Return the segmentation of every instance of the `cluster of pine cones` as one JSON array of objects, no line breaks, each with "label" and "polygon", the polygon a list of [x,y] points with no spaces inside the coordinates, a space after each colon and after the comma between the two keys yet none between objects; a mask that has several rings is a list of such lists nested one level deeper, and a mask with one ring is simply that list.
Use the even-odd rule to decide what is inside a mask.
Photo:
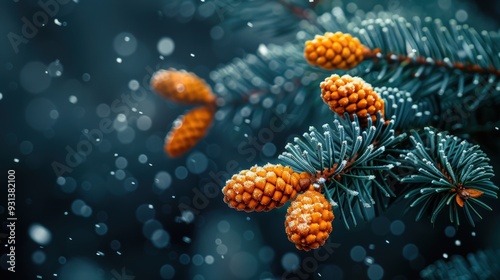
[{"label": "cluster of pine cones", "polygon": [[322,246],[328,238],[332,230],[332,222],[334,218],[332,206],[320,192],[320,190],[314,187],[308,174],[304,172],[300,174],[295,172],[287,166],[267,164],[261,167],[254,166],[248,170],[242,170],[227,181],[222,191],[224,195],[224,200],[229,206],[238,210],[249,212],[254,211],[268,211],[283,206],[286,202],[293,200],[287,211],[285,222],[285,229],[289,240],[295,244],[298,249],[307,251]]},{"label": "cluster of pine cones", "polygon": [[171,157],[178,157],[184,154],[197,144],[206,134],[213,121],[215,109],[215,102],[216,98],[209,86],[206,82],[194,74],[183,70],[168,69],[156,72],[151,80],[151,87],[161,96],[176,102],[184,104],[193,104],[198,106],[181,116],[175,121],[171,130],[167,135],[164,147],[165,152]]},{"label": "cluster of pine cones", "polygon": [[[307,251],[322,246],[328,238],[332,230],[332,223],[334,216],[330,202],[323,196],[321,188],[313,187],[315,179],[306,173],[297,173],[287,166],[268,164],[262,167],[256,166],[233,175],[223,188],[224,200],[229,206],[241,211],[268,211],[282,206],[291,200],[285,219],[285,227],[288,238],[299,249]],[[217,98],[207,83],[194,74],[181,70],[169,69],[156,72],[151,81],[151,87],[160,95],[175,102],[185,104],[194,104],[198,106],[176,120],[166,138],[164,150],[171,158],[183,155],[198,143],[206,134],[213,121],[214,114],[217,109]],[[356,114],[361,126],[367,126],[369,116],[375,122],[378,113],[384,118],[384,100],[374,91],[372,87],[361,79],[347,75],[341,76],[333,74],[320,83],[321,97],[331,110],[342,117],[347,113],[352,120]],[[310,64],[327,70],[348,69],[352,68],[377,51],[369,49],[360,43],[359,39],[348,34],[327,32],[323,35],[316,35],[314,39],[305,42],[304,57]]]}]

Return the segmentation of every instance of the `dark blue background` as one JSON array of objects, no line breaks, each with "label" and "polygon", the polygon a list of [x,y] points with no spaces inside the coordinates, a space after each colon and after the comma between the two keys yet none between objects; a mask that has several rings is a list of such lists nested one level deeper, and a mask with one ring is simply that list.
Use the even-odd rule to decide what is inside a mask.
[{"label": "dark blue background", "polygon": [[[16,170],[16,201],[17,205],[16,250],[16,279],[85,279],[111,279],[124,272],[138,279],[212,279],[237,279],[235,274],[247,279],[279,279],[290,265],[282,262],[315,258],[313,253],[298,252],[286,238],[283,224],[286,208],[267,213],[249,214],[237,212],[223,204],[221,194],[214,195],[190,220],[182,219],[182,204],[192,205],[196,192],[212,180],[209,172],[222,172],[221,181],[228,177],[226,163],[234,159],[239,165],[237,170],[275,158],[261,153],[252,162],[237,152],[235,143],[246,141],[241,134],[229,135],[222,124],[215,124],[210,133],[190,154],[178,159],[170,159],[162,151],[163,139],[173,120],[190,107],[172,103],[157,96],[144,83],[155,69],[172,67],[192,71],[208,81],[210,72],[235,57],[254,52],[260,43],[284,43],[288,37],[271,38],[249,28],[232,30],[226,23],[230,11],[238,8],[237,2],[217,9],[206,19],[196,10],[192,15],[185,11],[196,7],[193,1],[81,1],[58,5],[59,11],[16,53],[8,38],[11,32],[21,35],[24,17],[29,19],[42,9],[36,1],[9,1],[0,3],[0,77],[1,171],[5,176],[1,184],[3,194],[8,169]],[[366,279],[368,266],[351,258],[352,247],[361,246],[384,271],[384,279],[413,279],[421,269],[448,254],[464,254],[491,247],[499,247],[500,221],[496,213],[499,209],[498,201],[489,201],[494,208],[475,229],[464,223],[453,237],[446,236],[447,221],[444,217],[434,227],[426,220],[414,223],[411,217],[400,216],[405,205],[395,205],[385,215],[348,231],[338,222],[329,240],[340,246],[309,275],[318,279]],[[130,143],[122,143],[114,132],[104,135],[102,144],[96,145],[86,159],[64,175],[67,184],[58,184],[53,162],[65,163],[68,147],[74,148],[85,139],[82,130],[97,128],[102,118],[116,119],[116,113],[103,118],[97,113],[100,104],[111,104],[123,94],[130,95],[129,83],[132,79],[149,91],[146,100],[136,108],[150,118],[151,126],[145,131],[135,128],[135,121],[142,115],[137,112],[127,114],[129,126],[134,127],[135,137]],[[454,18],[456,10],[467,11],[469,24],[479,29],[498,30],[499,5],[493,1],[441,1],[450,4],[446,10],[440,9],[435,1],[386,2],[382,7],[392,7],[405,16]],[[169,234],[169,245],[158,249],[143,233],[143,223],[136,216],[151,204],[155,211],[154,217]],[[135,37],[138,47],[130,56],[120,56],[113,46],[115,36],[125,31]],[[477,134],[473,137],[492,158],[499,153],[498,135]],[[29,236],[30,227],[39,223],[51,233],[51,242],[42,246]],[[26,65],[48,65],[57,59],[63,67],[62,75],[52,77]],[[208,165],[200,172],[191,172],[185,179],[182,173],[192,157],[201,155]],[[176,45],[173,53],[160,59],[157,42],[164,37],[170,37]],[[167,172],[173,179],[164,192],[155,187],[154,177],[161,171]],[[273,143],[280,154],[289,134],[300,134],[308,128],[306,122],[302,130],[274,135]],[[75,214],[71,206],[80,199],[93,210],[88,217]],[[110,172],[117,171],[116,162],[117,157],[126,158],[125,179],[119,179]],[[390,234],[390,223],[399,219],[406,225],[403,235]],[[378,1],[355,2],[360,9],[371,9]],[[216,40],[210,35],[216,25],[224,31],[224,36]],[[95,224],[104,223],[108,229],[104,235],[97,234]],[[405,251],[418,255],[411,261],[404,258]],[[148,155],[147,164],[137,161],[140,154]],[[6,216],[5,201],[2,197],[0,215]],[[227,247],[224,259],[218,252],[225,251],[218,242]],[[492,160],[495,170],[500,170],[497,159]],[[53,109],[57,111],[55,119],[48,116]],[[54,23],[55,18],[66,25],[60,26]],[[71,96],[77,97],[77,102],[70,102]],[[1,268],[6,268],[3,254]],[[83,277],[82,269],[91,274]]]}]

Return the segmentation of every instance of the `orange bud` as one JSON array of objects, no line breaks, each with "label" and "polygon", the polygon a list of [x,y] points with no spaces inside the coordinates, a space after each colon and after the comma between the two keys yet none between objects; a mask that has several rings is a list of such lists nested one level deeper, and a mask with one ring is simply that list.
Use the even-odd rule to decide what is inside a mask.
[{"label": "orange bud", "polygon": [[344,112],[348,112],[351,117],[355,114],[357,115],[360,122],[363,126],[367,124],[367,114],[369,114],[373,122],[375,122],[377,118],[377,112],[381,112],[382,117],[384,117],[384,100],[375,92],[370,84],[366,83],[360,78],[347,75],[340,76],[335,74],[327,78],[320,84],[321,92],[321,96],[324,102],[329,105],[331,110],[343,117]]},{"label": "orange bud", "polygon": [[224,201],[232,208],[248,212],[253,211],[268,211],[282,206],[289,200],[295,198],[297,194],[310,186],[310,180],[306,180],[307,173],[297,174],[291,167],[271,164],[267,164],[262,167],[258,166],[254,166],[248,170],[242,170],[237,174],[233,175],[231,179],[227,181],[222,191],[224,195]]},{"label": "orange bud", "polygon": [[202,103],[210,103],[214,101],[215,97],[212,92],[210,87],[200,78],[194,74],[183,70],[179,71],[172,69],[167,70],[161,70],[156,72],[151,79],[151,87],[160,95],[177,102],[189,104]]},{"label": "orange bud", "polygon": [[209,106],[202,106],[193,109],[183,116],[179,117],[179,119],[175,121],[172,129],[167,136],[164,148],[167,154],[171,157],[177,157],[182,155],[198,143],[199,140],[203,138],[212,122],[214,114],[213,108]]},{"label": "orange bud", "polygon": [[316,66],[329,70],[334,70],[338,69],[345,70],[351,69],[364,60],[364,50],[366,47],[361,44],[358,38],[354,38],[349,34],[345,34],[341,32],[331,33],[333,32],[327,32],[322,36],[317,34],[314,39],[305,41],[304,56],[310,64]]},{"label": "orange bud", "polygon": [[321,193],[315,190],[310,189],[301,194],[292,202],[287,211],[285,223],[285,229],[289,240],[295,244],[298,249],[308,251],[311,249],[315,249],[323,245],[328,238],[332,230],[332,223],[334,216],[331,204],[327,201]]}]

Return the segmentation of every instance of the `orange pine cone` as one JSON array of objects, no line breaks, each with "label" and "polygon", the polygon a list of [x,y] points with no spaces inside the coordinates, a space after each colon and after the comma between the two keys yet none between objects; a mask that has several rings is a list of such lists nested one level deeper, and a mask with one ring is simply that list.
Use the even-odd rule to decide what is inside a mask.
[{"label": "orange pine cone", "polygon": [[151,79],[151,86],[158,94],[177,102],[189,104],[200,103],[210,103],[214,101],[215,97],[212,92],[210,87],[200,78],[194,74],[183,70],[179,71],[172,69],[167,70],[161,70],[156,72]]},{"label": "orange pine cone", "polygon": [[299,195],[291,204],[287,211],[285,223],[285,229],[289,240],[295,244],[298,249],[308,251],[311,249],[315,249],[323,245],[328,238],[332,230],[332,223],[334,216],[331,205],[324,197],[321,193],[315,190],[309,190]]},{"label": "orange pine cone", "polygon": [[214,115],[214,109],[209,106],[202,106],[193,109],[183,116],[179,117],[179,119],[175,121],[171,131],[167,135],[164,148],[167,154],[171,157],[176,157],[180,156],[189,150],[198,143],[199,140],[205,136],[208,129],[212,122]]},{"label": "orange pine cone", "polygon": [[345,34],[341,32],[331,33],[333,32],[327,32],[323,35],[316,35],[314,39],[305,42],[304,55],[307,61],[311,64],[329,70],[337,70],[335,69],[346,70],[351,69],[364,60],[364,52],[367,48],[361,44],[358,38],[354,38],[349,34]]},{"label": "orange pine cone", "polygon": [[366,83],[360,77],[352,77],[348,75],[340,76],[335,74],[325,79],[320,85],[321,91],[321,96],[324,102],[329,105],[331,110],[343,117],[345,111],[350,115],[356,114],[361,124],[366,126],[367,120],[367,114],[369,114],[373,122],[377,119],[377,112],[381,112],[382,117],[384,117],[384,100],[375,92],[370,84]]},{"label": "orange pine cone", "polygon": [[254,166],[248,170],[242,170],[237,174],[233,175],[231,179],[227,181],[222,191],[224,195],[224,201],[232,208],[248,212],[253,211],[268,211],[282,206],[289,200],[295,198],[298,192],[302,191],[310,185],[307,173],[298,174],[294,172],[291,167],[271,164],[266,164],[264,167]]}]

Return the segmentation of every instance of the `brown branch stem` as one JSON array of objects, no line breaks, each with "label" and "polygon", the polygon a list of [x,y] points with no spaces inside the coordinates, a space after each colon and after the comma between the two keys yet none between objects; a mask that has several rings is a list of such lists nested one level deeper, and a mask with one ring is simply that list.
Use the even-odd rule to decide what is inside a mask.
[{"label": "brown branch stem", "polygon": [[391,53],[383,54],[381,50],[378,48],[372,50],[366,47],[365,48],[363,53],[365,60],[371,60],[376,61],[381,60],[385,60],[389,63],[405,63],[419,65],[429,65],[431,64],[435,66],[450,69],[454,69],[469,73],[491,74],[496,76],[500,76],[500,69],[495,69],[492,65],[488,68],[481,67],[480,65],[468,63],[464,63],[458,62],[448,63],[442,60],[438,60],[432,59],[432,63],[428,61],[428,58],[422,57],[411,57],[406,55]]}]

